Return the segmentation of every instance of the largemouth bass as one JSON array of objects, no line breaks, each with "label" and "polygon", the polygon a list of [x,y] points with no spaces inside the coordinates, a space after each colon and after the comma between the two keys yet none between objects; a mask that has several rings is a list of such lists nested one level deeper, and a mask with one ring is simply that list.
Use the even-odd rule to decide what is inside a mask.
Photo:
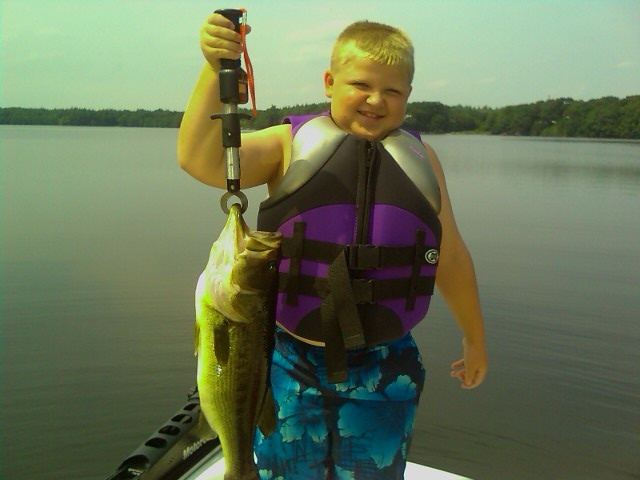
[{"label": "largemouth bass", "polygon": [[260,422],[263,433],[268,434],[275,427],[275,416],[268,379],[275,334],[275,322],[274,307],[277,289],[281,234],[277,232],[250,231],[242,216],[239,205],[233,205],[219,238],[212,245],[208,262],[197,283],[195,299],[196,307],[195,352],[198,357],[197,381],[202,411],[212,429],[218,434],[225,459],[225,480],[259,479],[253,456],[253,445],[256,425]]}]

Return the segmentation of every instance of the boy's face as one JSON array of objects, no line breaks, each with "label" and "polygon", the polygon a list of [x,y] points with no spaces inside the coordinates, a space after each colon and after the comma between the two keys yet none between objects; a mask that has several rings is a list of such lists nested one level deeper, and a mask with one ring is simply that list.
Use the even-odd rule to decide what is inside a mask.
[{"label": "boy's face", "polygon": [[404,120],[407,101],[412,88],[409,82],[409,75],[405,68],[380,64],[366,58],[355,57],[335,70],[328,70],[324,76],[325,93],[331,100],[331,115],[338,126],[349,133],[372,141],[382,139],[393,130],[401,126]]}]

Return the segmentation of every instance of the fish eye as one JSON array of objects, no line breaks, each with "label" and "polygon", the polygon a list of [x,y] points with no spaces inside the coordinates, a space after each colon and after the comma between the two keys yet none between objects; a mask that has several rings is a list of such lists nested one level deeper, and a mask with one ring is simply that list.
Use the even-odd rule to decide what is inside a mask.
[{"label": "fish eye", "polygon": [[271,261],[266,264],[267,270],[271,271],[275,269],[277,266],[278,262],[274,260]]}]

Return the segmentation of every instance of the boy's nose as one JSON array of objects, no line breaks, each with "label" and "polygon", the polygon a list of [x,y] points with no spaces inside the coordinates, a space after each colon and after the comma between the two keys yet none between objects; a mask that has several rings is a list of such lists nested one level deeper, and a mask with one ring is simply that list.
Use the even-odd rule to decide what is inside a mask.
[{"label": "boy's nose", "polygon": [[381,103],[382,99],[382,95],[378,92],[374,92],[369,95],[367,99],[367,103],[371,105],[375,105]]}]

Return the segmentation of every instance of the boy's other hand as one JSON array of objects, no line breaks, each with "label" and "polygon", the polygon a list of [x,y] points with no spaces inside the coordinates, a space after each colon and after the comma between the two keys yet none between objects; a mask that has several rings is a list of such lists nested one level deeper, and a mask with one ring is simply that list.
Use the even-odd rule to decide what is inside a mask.
[{"label": "boy's other hand", "polygon": [[483,382],[487,369],[487,360],[484,345],[476,345],[472,344],[463,338],[464,357],[450,364],[452,369],[450,375],[454,378],[458,378],[461,382],[461,387],[465,389],[471,389],[477,387]]}]

